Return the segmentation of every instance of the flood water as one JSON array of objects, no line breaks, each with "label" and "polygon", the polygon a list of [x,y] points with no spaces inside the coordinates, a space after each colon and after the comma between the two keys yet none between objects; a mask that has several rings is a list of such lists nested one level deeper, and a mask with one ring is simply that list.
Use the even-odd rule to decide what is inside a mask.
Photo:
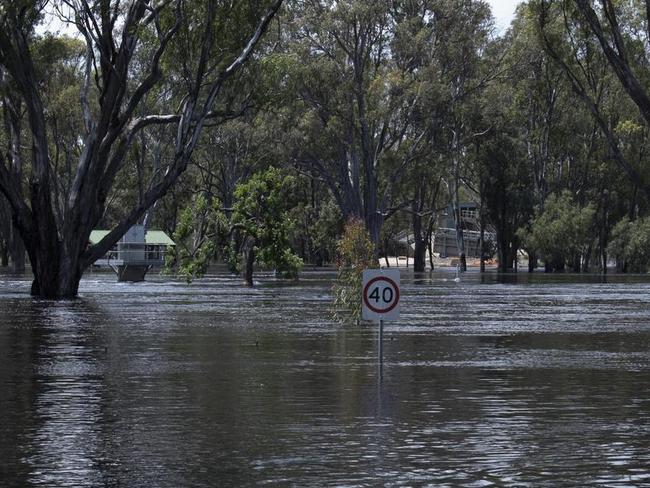
[{"label": "flood water", "polygon": [[255,289],[242,288],[238,279],[216,274],[188,285],[154,276],[142,284],[119,284],[108,274],[89,275],[82,283],[78,301],[52,302],[31,299],[28,280],[0,274],[0,487],[49,487],[394,486],[549,486],[650,487],[650,278],[609,277],[607,284],[594,277],[523,275],[505,280],[470,272],[457,284],[451,271],[417,276],[402,274],[402,319],[385,327],[383,382],[377,381],[376,326],[342,326],[329,319],[330,284],[334,274],[306,272],[298,284],[283,284],[264,274]]}]

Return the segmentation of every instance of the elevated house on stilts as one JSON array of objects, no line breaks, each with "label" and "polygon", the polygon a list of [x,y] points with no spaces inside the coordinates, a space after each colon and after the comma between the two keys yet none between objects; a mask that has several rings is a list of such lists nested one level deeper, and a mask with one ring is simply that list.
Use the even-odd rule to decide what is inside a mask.
[{"label": "elevated house on stilts", "polygon": [[[141,225],[136,225],[131,228],[113,248],[104,256],[93,264],[97,267],[107,267],[113,269],[118,277],[118,281],[125,281],[136,282],[144,280],[147,272],[153,268],[160,268],[164,266],[166,254],[175,243],[165,232],[157,230],[147,230]],[[90,236],[90,242],[95,245],[110,231],[106,230],[93,230]]]}]

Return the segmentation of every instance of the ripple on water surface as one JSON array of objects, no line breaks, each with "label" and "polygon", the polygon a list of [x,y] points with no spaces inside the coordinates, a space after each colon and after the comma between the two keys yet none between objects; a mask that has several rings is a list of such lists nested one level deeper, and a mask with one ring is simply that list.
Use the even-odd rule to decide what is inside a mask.
[{"label": "ripple on water surface", "polygon": [[457,284],[445,270],[427,276],[402,275],[402,320],[386,325],[384,381],[378,384],[374,326],[342,326],[329,319],[331,273],[305,273],[299,283],[287,284],[261,273],[256,288],[244,289],[237,278],[217,274],[187,284],[152,275],[146,283],[118,285],[110,275],[94,274],[83,280],[78,301],[54,302],[30,299],[28,279],[0,275],[0,478],[6,486],[140,486],[145,487],[273,485],[314,486],[650,486],[650,306],[650,281],[640,277],[630,280],[613,277],[609,284],[590,279],[530,277],[505,282],[468,273]]}]

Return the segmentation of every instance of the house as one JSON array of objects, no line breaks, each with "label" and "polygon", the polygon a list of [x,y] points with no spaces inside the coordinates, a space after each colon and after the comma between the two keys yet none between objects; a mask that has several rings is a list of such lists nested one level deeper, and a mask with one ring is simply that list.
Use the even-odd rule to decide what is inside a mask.
[{"label": "house", "polygon": [[[164,232],[159,230],[145,230],[144,226],[137,225],[130,228],[122,238],[105,256],[93,264],[98,267],[109,267],[117,273],[119,281],[142,281],[147,271],[154,267],[162,267],[165,262],[165,257],[170,247],[175,245],[174,241]],[[90,237],[90,244],[96,244],[102,240],[110,231],[106,230],[92,230]]]},{"label": "house", "polygon": [[[481,252],[479,248],[480,238],[480,218],[478,205],[474,202],[462,202],[459,206],[460,214],[466,253],[466,257],[480,258]],[[459,256],[456,233],[456,225],[452,205],[449,205],[440,217],[438,226],[434,235],[434,252],[438,253],[442,257],[455,257]],[[493,245],[496,241],[496,235],[495,230],[492,226],[488,224],[485,229],[484,236],[485,241]]]}]

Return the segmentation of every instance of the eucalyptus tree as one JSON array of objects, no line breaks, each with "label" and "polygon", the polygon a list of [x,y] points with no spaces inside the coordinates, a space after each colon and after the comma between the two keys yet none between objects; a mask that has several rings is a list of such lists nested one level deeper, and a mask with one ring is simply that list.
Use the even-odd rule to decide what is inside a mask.
[{"label": "eucalyptus tree", "polygon": [[476,145],[475,154],[477,170],[475,169],[477,184],[485,216],[495,228],[499,271],[506,272],[516,266],[517,254],[520,244],[520,240],[517,233],[518,229],[527,223],[533,213],[533,173],[526,157],[526,147],[517,121],[511,117],[512,91],[503,90],[503,85],[493,83],[486,91],[485,95],[489,101],[484,108],[485,116],[493,122],[489,135]]},{"label": "eucalyptus tree", "polygon": [[508,45],[504,61],[508,69],[503,83],[512,86],[512,102],[508,108],[511,117],[521,126],[523,139],[526,149],[526,155],[533,173],[534,195],[535,203],[543,207],[545,199],[552,190],[555,166],[554,161],[559,157],[556,151],[562,147],[561,140],[565,127],[563,115],[580,108],[572,99],[569,86],[561,70],[553,60],[541,49],[534,23],[530,21],[530,10],[522,5],[505,40]]},{"label": "eucalyptus tree", "polygon": [[[246,184],[253,174],[263,170],[280,160],[273,149],[274,133],[266,122],[264,114],[248,113],[242,117],[206,129],[195,153],[187,175],[193,196],[189,202],[182,202],[183,209],[182,214],[184,220],[190,218],[198,222],[207,222],[222,219],[226,224],[232,220],[237,188]],[[223,258],[234,272],[247,267],[238,265],[238,256],[243,253],[248,240],[243,234],[241,226],[237,226],[223,236],[210,230],[211,226],[200,224],[191,227],[185,226],[184,233],[191,231],[193,243],[202,243],[209,240],[214,252],[202,259],[207,262],[207,258]],[[219,214],[219,218],[205,218],[205,212]],[[259,109],[251,108],[251,112]]]},{"label": "eucalyptus tree", "polygon": [[599,0],[600,8],[595,9],[591,1],[583,0],[575,0],[575,4],[582,16],[581,25],[586,26],[599,45],[610,66],[631,100],[635,103],[647,124],[650,124],[650,103],[649,80],[646,72],[650,61],[650,55],[647,48],[650,38],[650,4],[632,0],[614,2],[610,0]]},{"label": "eucalyptus tree", "polygon": [[411,90],[418,95],[411,123],[412,127],[408,135],[416,134],[421,138],[415,146],[410,163],[400,168],[403,177],[397,180],[393,209],[409,214],[414,250],[413,261],[414,271],[423,272],[426,266],[426,252],[429,251],[431,269],[433,269],[433,252],[431,245],[439,209],[447,204],[440,203],[446,195],[443,180],[445,172],[445,149],[442,141],[443,121],[449,105],[445,85],[441,82],[440,65],[436,63],[439,46],[447,35],[439,25],[438,18],[444,15],[444,3],[428,1],[403,2],[392,12],[396,19],[395,33],[391,47],[395,64],[401,72],[406,73],[411,82]]},{"label": "eucalyptus tree", "polygon": [[[516,165],[522,160],[528,169],[519,175],[530,183],[529,194],[525,199],[524,205],[514,205],[509,208],[513,215],[520,214],[521,218],[512,221],[524,227],[518,232],[507,225],[509,238],[498,237],[499,247],[514,247],[506,240],[515,239],[529,231],[530,221],[534,206],[543,211],[547,197],[554,192],[562,190],[566,182],[563,176],[564,160],[568,159],[567,153],[575,144],[578,129],[570,124],[571,114],[578,114],[574,119],[589,119],[580,103],[576,101],[562,70],[546,53],[541,47],[537,29],[529,6],[523,3],[519,8],[510,29],[503,38],[499,49],[503,50],[503,74],[495,80],[499,109],[492,104],[492,108],[508,120],[510,137],[517,139],[518,151],[510,161]],[[536,249],[527,246],[528,238],[521,242],[527,252],[529,272],[537,267]],[[505,213],[495,213],[494,218],[505,217]],[[503,224],[495,221],[497,229],[504,229]],[[515,256],[511,256],[506,267],[512,265]],[[497,195],[493,195],[493,204],[500,200]],[[495,91],[489,96],[494,101]]]},{"label": "eucalyptus tree", "polygon": [[501,70],[497,59],[493,59],[491,64],[487,66],[485,52],[489,46],[492,30],[492,18],[489,5],[483,1],[466,2],[459,0],[448,0],[443,2],[436,2],[432,9],[432,20],[437,33],[432,66],[435,70],[438,82],[445,90],[445,98],[448,108],[443,124],[442,136],[446,142],[446,152],[448,160],[448,170],[446,182],[449,189],[456,229],[456,235],[461,270],[466,271],[466,257],[460,204],[463,190],[464,168],[468,161],[469,153],[477,138],[487,135],[490,125],[480,118],[480,106],[481,94],[492,77]]},{"label": "eucalyptus tree", "polygon": [[[573,155],[580,149],[582,162],[581,175],[573,180],[582,180],[581,189],[573,188],[574,194],[580,192],[579,203],[584,206],[592,200],[596,206],[596,217],[593,231],[597,238],[598,255],[601,268],[606,271],[608,239],[614,223],[626,214],[632,219],[650,203],[650,161],[648,157],[648,124],[637,96],[630,95],[631,88],[638,96],[640,88],[647,87],[645,47],[648,37],[641,21],[645,14],[635,2],[622,2],[615,9],[610,2],[603,2],[599,13],[608,22],[613,22],[606,38],[594,32],[599,21],[591,7],[582,2],[540,0],[530,3],[530,11],[537,24],[540,43],[548,57],[559,67],[577,99],[588,113],[581,120],[590,120],[594,126],[590,133],[585,130],[573,132],[577,135],[582,132],[582,140],[571,135],[573,150],[568,153]],[[612,52],[603,44],[608,38],[627,62],[627,67],[610,68]],[[634,80],[623,83],[616,80],[627,70]]]},{"label": "eucalyptus tree", "polygon": [[[23,166],[23,152],[22,148],[23,126],[22,122],[24,107],[19,97],[15,96],[11,81],[5,74],[0,68],[0,87],[4,134],[4,140],[2,146],[6,148],[5,157],[8,162],[8,170],[17,182],[22,180]],[[3,249],[3,262],[8,265],[8,256],[11,255],[14,271],[21,272],[25,270],[25,250],[22,242],[11,219],[11,213],[7,202],[2,197],[0,204],[5,221],[2,225],[3,229],[2,233],[4,242]]]},{"label": "eucalyptus tree", "polygon": [[[569,2],[562,0],[535,0],[531,5],[533,14],[537,17],[541,44],[550,58],[560,67],[570,84],[573,92],[587,109],[600,131],[606,143],[610,157],[633,184],[638,185],[646,198],[650,200],[650,184],[644,162],[640,160],[631,160],[622,149],[616,128],[617,123],[626,119],[635,122],[629,111],[624,108],[626,104],[612,85],[612,74],[607,68],[607,61],[612,53],[607,49],[602,50],[599,46],[605,39],[589,33],[597,19],[592,18],[593,9],[582,2]],[[640,91],[642,87],[628,63],[627,68],[621,68],[622,72],[614,71],[619,78],[625,72],[634,79],[621,85],[629,93],[632,88],[636,95],[630,98],[639,108],[640,114],[648,123],[642,108]],[[630,28],[632,39],[624,39],[621,33],[615,31],[611,34],[616,38],[618,49],[625,53],[625,43],[636,44],[641,66],[644,64],[643,49],[639,48],[643,41],[635,38],[640,29]],[[619,28],[611,2],[604,1],[604,13],[614,21],[612,29]],[[608,108],[625,115],[614,117],[607,110]],[[587,21],[581,16],[581,12],[587,15]],[[631,15],[635,7],[630,6],[632,10],[627,11]],[[607,105],[608,99],[615,101]],[[627,60],[627,53],[622,57]]]},{"label": "eucalyptus tree", "polygon": [[547,201],[544,210],[538,213],[531,224],[531,231],[527,234],[526,239],[530,240],[530,247],[536,249],[544,260],[547,271],[563,271],[567,265],[575,272],[581,272],[583,263],[588,262],[588,256],[591,251],[591,229],[595,213],[595,208],[591,203],[584,206],[575,201],[573,194],[568,190],[559,195],[551,195]]},{"label": "eucalyptus tree", "polygon": [[385,215],[390,209],[395,184],[402,176],[402,169],[411,162],[424,137],[425,128],[416,131],[412,123],[418,94],[409,73],[395,63],[391,43],[395,35],[396,19],[392,3],[386,2],[309,0],[298,4],[289,12],[291,29],[288,33],[285,53],[276,59],[287,70],[286,88],[292,102],[291,110],[286,112],[289,143],[293,149],[292,159],[296,165],[327,185],[345,218],[356,217],[363,219],[373,241],[377,246]]},{"label": "eucalyptus tree", "polygon": [[[281,5],[282,0],[253,2],[165,1],[133,0],[125,3],[106,0],[65,0],[60,3],[71,15],[85,45],[85,55],[78,90],[83,129],[79,135],[81,150],[74,166],[72,183],[57,219],[52,166],[52,139],[46,121],[48,105],[37,79],[37,64],[32,52],[37,38],[33,30],[45,2],[18,1],[0,4],[0,68],[16,87],[16,94],[25,105],[30,136],[29,165],[24,168],[29,184],[25,190],[3,155],[0,165],[0,189],[10,204],[14,222],[26,246],[34,275],[32,294],[49,298],[75,297],[83,271],[112,247],[128,229],[139,220],[150,207],[170,189],[186,168],[207,120],[216,120],[224,116],[218,103],[229,82],[247,61]],[[140,132],[152,126],[172,123],[175,129],[174,148],[163,169],[115,227],[96,245],[88,245],[88,236],[104,213],[117,175],[129,161],[129,150]],[[150,96],[177,103],[177,109],[166,113],[150,110],[145,101]]]},{"label": "eucalyptus tree", "polygon": [[[621,92],[618,96],[616,106],[621,114],[617,121],[613,136],[608,136],[608,141],[619,164],[634,186],[644,194],[646,206],[650,204],[650,160],[648,160],[647,142],[650,128],[650,78],[647,73],[650,66],[650,55],[648,49],[650,42],[650,7],[648,3],[629,0],[618,2],[603,0],[594,3],[576,0],[572,18],[594,45],[600,48],[602,64],[610,69],[610,74],[618,80]],[[638,205],[634,201],[629,213],[631,218],[635,218],[633,208]]]}]

